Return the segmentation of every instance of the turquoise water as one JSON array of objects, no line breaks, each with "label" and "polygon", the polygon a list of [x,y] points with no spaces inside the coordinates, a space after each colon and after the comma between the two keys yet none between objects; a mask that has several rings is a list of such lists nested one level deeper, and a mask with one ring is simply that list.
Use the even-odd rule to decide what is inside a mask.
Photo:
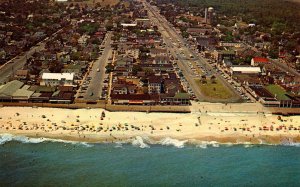
[{"label": "turquoise water", "polygon": [[178,148],[173,146],[157,145],[152,145],[148,148],[143,149],[137,146],[130,144],[76,144],[60,142],[45,142],[24,143],[13,140],[4,142],[0,146],[0,186],[300,186],[300,147],[290,146],[255,146],[249,147],[242,145],[236,145],[230,146],[220,145],[219,147],[207,146],[201,148],[195,145],[186,145],[182,148]]}]

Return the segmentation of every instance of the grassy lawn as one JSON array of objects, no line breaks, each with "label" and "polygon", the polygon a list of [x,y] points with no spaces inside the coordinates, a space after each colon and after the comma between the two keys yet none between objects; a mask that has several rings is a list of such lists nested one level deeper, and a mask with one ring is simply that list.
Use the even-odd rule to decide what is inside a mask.
[{"label": "grassy lawn", "polygon": [[265,87],[265,88],[275,96],[276,94],[276,98],[279,100],[289,100],[289,98],[285,95],[286,93],[286,91],[281,87],[277,85],[271,84],[273,85],[269,85]]},{"label": "grassy lawn", "polygon": [[206,96],[211,98],[220,99],[228,99],[232,97],[233,96],[231,92],[228,88],[224,87],[224,86],[218,79],[215,84],[212,84],[209,78],[207,79],[207,84],[202,84],[201,80],[198,79],[194,81],[198,84],[200,88],[202,93]]}]

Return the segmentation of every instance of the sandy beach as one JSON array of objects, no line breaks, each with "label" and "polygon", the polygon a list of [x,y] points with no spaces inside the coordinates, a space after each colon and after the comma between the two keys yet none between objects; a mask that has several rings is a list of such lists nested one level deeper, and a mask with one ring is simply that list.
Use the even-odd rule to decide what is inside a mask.
[{"label": "sandy beach", "polygon": [[196,104],[191,105],[191,113],[156,113],[134,112],[111,112],[100,109],[78,109],[74,110],[68,109],[46,108],[18,107],[4,107],[0,108],[0,134],[7,133],[15,135],[21,135],[29,137],[39,137],[88,142],[110,142],[131,141],[139,137],[149,138],[153,140],[160,140],[164,138],[171,138],[179,140],[186,140],[191,143],[201,141],[214,141],[222,143],[249,143],[258,144],[262,143],[279,144],[285,142],[300,142],[300,116],[283,116],[273,115],[263,108],[258,109],[257,106],[251,105],[244,112],[238,105],[204,104],[202,105]]}]

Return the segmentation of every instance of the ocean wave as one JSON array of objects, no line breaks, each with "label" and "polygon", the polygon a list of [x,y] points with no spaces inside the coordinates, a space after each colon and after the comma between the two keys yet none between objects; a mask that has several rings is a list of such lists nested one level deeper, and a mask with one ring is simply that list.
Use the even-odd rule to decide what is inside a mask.
[{"label": "ocean wave", "polygon": [[55,142],[62,143],[77,144],[82,145],[87,147],[91,147],[94,146],[85,142],[70,141],[66,140],[56,139],[46,138],[40,137],[42,138],[33,138],[19,135],[15,135],[4,133],[6,134],[0,134],[0,145],[2,145],[6,143],[11,141],[15,141],[23,143],[31,143],[33,144],[45,142]]},{"label": "ocean wave", "polygon": [[199,141],[193,140],[189,142],[190,144],[194,145],[198,148],[206,149],[208,147],[219,147],[220,145],[220,143],[215,141]]},{"label": "ocean wave", "polygon": [[136,136],[134,140],[132,141],[132,145],[142,148],[150,148],[150,146],[149,145],[145,143],[143,138],[139,136]]},{"label": "ocean wave", "polygon": [[169,146],[173,146],[179,148],[183,148],[185,144],[187,141],[187,140],[180,141],[180,140],[175,139],[167,137],[163,139],[158,142],[159,144]]},{"label": "ocean wave", "polygon": [[282,140],[280,145],[285,146],[300,147],[300,143],[294,142],[293,139],[289,138],[288,139]]},{"label": "ocean wave", "polygon": [[[247,148],[255,147],[260,145],[269,146],[287,146],[300,147],[300,143],[294,142],[293,139],[287,139],[283,140],[280,144],[272,144],[268,143],[263,140],[259,139],[259,144],[254,144],[250,142],[246,142],[238,141],[235,143],[230,142],[226,143],[214,141],[202,141],[193,139],[185,140],[180,140],[168,137],[156,141],[146,136],[137,136],[133,139],[130,139],[119,142],[115,142],[115,148],[124,148],[122,144],[127,144],[132,145],[136,147],[143,148],[148,148],[152,145],[172,146],[178,148],[184,148],[186,145],[204,149],[211,147],[217,148],[221,146],[223,147],[240,146]],[[75,141],[71,141],[59,139],[43,138],[44,137],[38,138],[33,138],[24,136],[5,133],[6,134],[0,134],[0,145],[4,144],[11,141],[15,141],[23,143],[28,143],[35,144],[45,142],[51,142],[64,143],[81,145],[87,147],[91,147],[95,145],[85,142]]]},{"label": "ocean wave", "polygon": [[246,148],[250,148],[254,146],[253,144],[245,144],[244,147]]}]

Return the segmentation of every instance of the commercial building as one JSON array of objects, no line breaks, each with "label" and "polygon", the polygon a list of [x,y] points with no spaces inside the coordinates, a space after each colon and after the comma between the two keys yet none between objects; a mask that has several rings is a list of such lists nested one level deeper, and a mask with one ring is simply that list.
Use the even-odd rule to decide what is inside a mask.
[{"label": "commercial building", "polygon": [[40,83],[41,86],[73,86],[74,78],[74,73],[43,73],[42,76],[42,81]]},{"label": "commercial building", "polygon": [[233,66],[235,67],[230,67],[230,71],[231,75],[240,74],[257,74],[261,73],[261,71],[260,67],[255,67],[247,66],[243,67],[245,66]]}]

